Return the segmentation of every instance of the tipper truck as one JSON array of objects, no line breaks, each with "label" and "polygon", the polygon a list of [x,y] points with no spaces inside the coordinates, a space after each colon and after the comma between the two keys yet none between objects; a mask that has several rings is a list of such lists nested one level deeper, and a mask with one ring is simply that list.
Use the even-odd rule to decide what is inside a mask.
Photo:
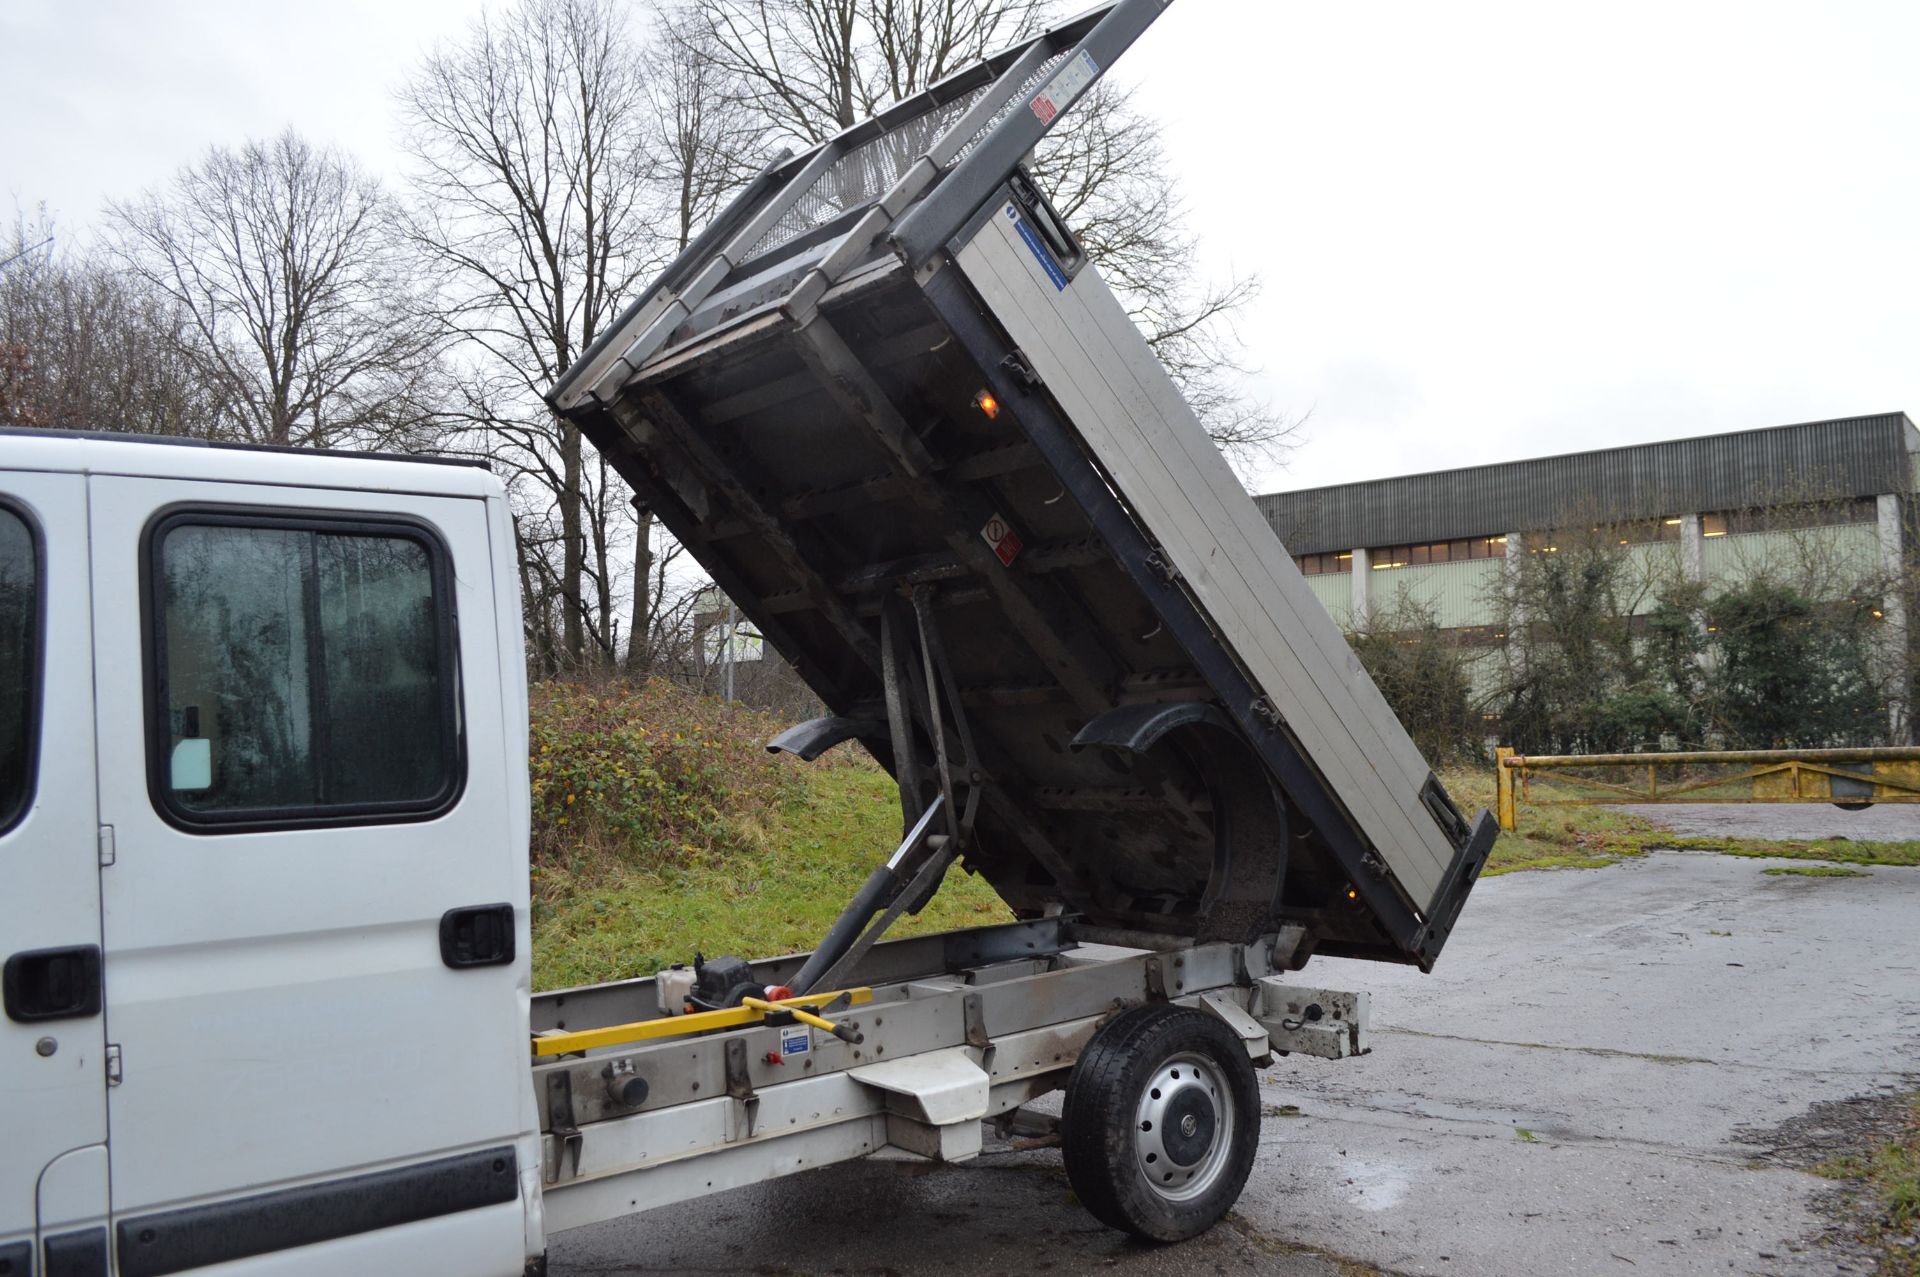
[{"label": "tipper truck", "polygon": [[[1492,846],[1492,816],[1463,814],[1418,752],[1024,161],[1167,0],[1115,0],[978,64],[758,176],[550,393],[826,708],[769,744],[808,760],[837,745],[867,750],[899,783],[903,835],[812,952],[755,960],[720,956],[613,983],[534,994],[530,974],[526,683],[513,525],[502,483],[475,465],[23,431],[0,434],[0,841],[5,1020],[0,1022],[0,1274],[533,1273],[558,1231],[861,1157],[955,1163],[979,1155],[987,1128],[1054,1127],[1077,1198],[1105,1223],[1160,1242],[1195,1236],[1231,1207],[1252,1169],[1261,1114],[1254,1068],[1282,1054],[1338,1060],[1367,1051],[1368,996],[1309,985],[1296,974],[1317,954],[1432,967]],[[1013,922],[895,940],[884,935],[953,873],[980,874],[1010,907]],[[1057,1117],[1026,1106],[1060,1090]]]}]

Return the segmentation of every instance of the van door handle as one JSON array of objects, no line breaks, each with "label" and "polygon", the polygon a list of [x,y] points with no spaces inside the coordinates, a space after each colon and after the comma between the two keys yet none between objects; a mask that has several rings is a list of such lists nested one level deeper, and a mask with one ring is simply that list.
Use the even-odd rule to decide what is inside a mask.
[{"label": "van door handle", "polygon": [[6,1016],[16,1022],[27,1023],[96,1016],[102,1007],[102,952],[96,944],[19,952],[7,958],[0,980]]},{"label": "van door handle", "polygon": [[515,922],[513,905],[505,903],[456,908],[444,914],[439,925],[440,950],[444,965],[454,969],[510,964],[515,958]]}]

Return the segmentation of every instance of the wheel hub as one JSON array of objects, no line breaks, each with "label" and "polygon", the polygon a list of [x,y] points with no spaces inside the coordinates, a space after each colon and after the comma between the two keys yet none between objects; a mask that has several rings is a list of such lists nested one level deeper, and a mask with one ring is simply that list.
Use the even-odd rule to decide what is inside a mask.
[{"label": "wheel hub", "polygon": [[1162,1197],[1178,1201],[1202,1195],[1219,1177],[1226,1167],[1233,1129],[1230,1094],[1224,1073],[1211,1059],[1195,1054],[1183,1053],[1165,1060],[1152,1074],[1137,1106],[1135,1148],[1138,1167],[1146,1182]]},{"label": "wheel hub", "polygon": [[1214,1129],[1217,1121],[1211,1098],[1200,1083],[1182,1087],[1176,1082],[1177,1092],[1165,1111],[1166,1130],[1162,1132],[1162,1144],[1169,1160],[1178,1167],[1189,1168],[1199,1162],[1213,1142]]}]

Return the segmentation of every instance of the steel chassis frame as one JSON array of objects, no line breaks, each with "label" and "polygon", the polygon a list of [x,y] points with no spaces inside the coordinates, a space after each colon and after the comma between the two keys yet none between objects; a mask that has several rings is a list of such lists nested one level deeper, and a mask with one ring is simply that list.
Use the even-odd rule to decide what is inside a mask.
[{"label": "steel chassis frame", "polygon": [[[781,1035],[792,1027],[770,1023],[558,1057],[531,1070],[541,1119],[544,1227],[551,1233],[855,1158],[958,1162],[980,1154],[983,1124],[1065,1084],[1081,1050],[1105,1022],[1128,1007],[1155,1001],[1202,1007],[1234,1028],[1255,1063],[1291,1050],[1333,1059],[1366,1052],[1367,995],[1292,986],[1284,981],[1305,933],[1295,926],[1246,944],[1214,943],[1165,949],[1170,938],[1104,931],[1063,916],[883,942],[859,960],[849,978],[873,988],[873,1001],[835,1016],[862,1034],[857,1044],[815,1031],[804,1054],[781,1054]],[[660,1016],[652,978],[540,994],[532,1005],[533,1030],[576,1030]],[[798,971],[811,955],[798,954],[754,963],[754,979],[776,982]],[[649,1083],[640,1104],[623,1104],[617,1085],[637,1075]]]}]

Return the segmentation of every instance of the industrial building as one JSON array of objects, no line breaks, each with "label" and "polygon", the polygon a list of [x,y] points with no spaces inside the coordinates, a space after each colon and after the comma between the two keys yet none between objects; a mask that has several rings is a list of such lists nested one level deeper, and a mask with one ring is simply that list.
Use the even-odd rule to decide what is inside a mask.
[{"label": "industrial building", "polygon": [[[1903,412],[1762,428],[1258,496],[1258,505],[1328,611],[1349,631],[1369,628],[1406,597],[1427,607],[1441,627],[1465,641],[1496,640],[1502,577],[1523,553],[1553,552],[1564,536],[1602,532],[1627,548],[1650,577],[1672,571],[1709,584],[1726,583],[1818,544],[1836,593],[1898,576],[1910,534],[1904,534],[1906,499],[1914,489],[1920,432]],[[1890,592],[1881,605],[1892,636],[1905,633],[1901,600]]]}]

